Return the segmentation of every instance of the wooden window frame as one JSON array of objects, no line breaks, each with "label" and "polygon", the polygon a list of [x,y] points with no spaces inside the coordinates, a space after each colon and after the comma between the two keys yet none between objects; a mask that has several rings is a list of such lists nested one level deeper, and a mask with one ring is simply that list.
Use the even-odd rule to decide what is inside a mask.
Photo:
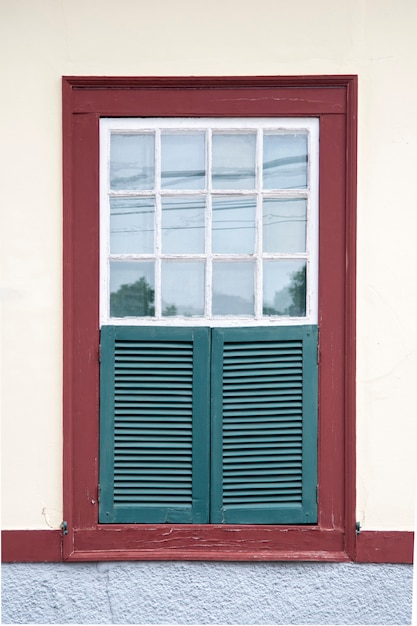
[{"label": "wooden window frame", "polygon": [[[355,339],[357,76],[302,76],[298,77],[152,78],[63,77],[64,272],[64,517],[66,529],[63,539],[63,559],[77,561],[108,560],[313,560],[342,561],[354,558],[355,548]],[[320,333],[319,368],[318,523],[312,526],[216,525],[98,524],[99,370],[99,119],[112,116],[117,117],[264,117],[320,117],[319,325]]]},{"label": "wooden window frame", "polygon": [[[152,325],[174,326],[181,325],[239,326],[284,325],[317,324],[317,300],[318,270],[317,266],[318,220],[318,174],[319,126],[317,118],[253,118],[105,118],[100,120],[100,217],[101,247],[100,314],[101,324]],[[140,135],[152,133],[155,138],[155,153],[161,155],[161,136],[168,132],[172,135],[179,133],[204,133],[206,157],[210,163],[214,135],[222,133],[249,133],[257,139],[255,170],[262,172],[262,144],[266,135],[304,133],[308,140],[308,154],[306,172],[308,182],[305,188],[271,189],[263,184],[262,176],[258,174],[253,188],[247,189],[231,188],[215,189],[211,180],[199,189],[164,188],[161,183],[161,166],[155,166],[155,183],[147,189],[112,189],[110,183],[110,155],[111,135]],[[264,202],[280,200],[303,200],[306,204],[306,234],[305,249],[295,251],[265,250],[264,243],[257,235],[254,249],[243,252],[218,252],[212,250],[212,224],[214,203],[221,198],[252,198],[255,206],[254,232],[262,232]],[[112,316],[110,312],[110,263],[133,260],[154,263],[155,313],[150,316]],[[270,316],[262,312],[264,290],[261,271],[264,262],[278,260],[305,262],[307,271],[306,310],[303,316]],[[167,261],[203,262],[205,267],[204,286],[205,311],[193,317],[175,316],[163,316],[161,312],[161,265]],[[111,201],[118,199],[149,200],[154,202],[155,220],[155,241],[153,249],[142,252],[111,251]],[[197,252],[163,251],[162,244],[163,201],[177,199],[200,199],[206,206],[204,249]],[[255,275],[254,295],[256,308],[252,314],[212,314],[212,274],[216,260],[225,263],[248,261],[253,263]],[[206,173],[207,179],[211,179],[211,164]]]}]

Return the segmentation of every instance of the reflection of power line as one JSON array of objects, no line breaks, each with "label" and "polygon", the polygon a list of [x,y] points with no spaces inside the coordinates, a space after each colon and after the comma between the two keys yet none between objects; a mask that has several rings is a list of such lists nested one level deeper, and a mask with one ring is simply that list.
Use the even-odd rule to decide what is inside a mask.
[{"label": "reflection of power line", "polygon": [[[110,177],[111,189],[133,189],[131,188],[149,189],[153,187],[154,177],[154,168],[153,167],[145,167],[130,176],[122,176],[115,173]],[[292,175],[303,174],[308,158],[306,154],[288,156],[270,160],[263,163],[263,171],[269,177],[274,174],[270,170],[284,168],[295,165],[299,166],[298,171],[290,170],[286,175]],[[168,181],[172,186],[177,188],[184,182],[188,182],[189,180],[198,181],[205,179],[206,175],[206,171],[203,169],[199,170],[166,170],[161,172],[161,182]],[[212,175],[213,182],[225,181],[236,181],[248,178],[255,179],[255,168],[219,168],[214,167]],[[135,166],[130,162],[118,164],[117,170],[132,170]]]},{"label": "reflection of power line", "polygon": [[[143,211],[139,210],[123,210],[123,207],[114,209],[111,210],[111,217],[118,217],[126,215],[153,215],[155,211],[154,206],[149,206],[150,210]],[[181,205],[177,207],[163,207],[162,214],[172,211],[186,211],[200,209],[205,210],[205,205],[195,205],[190,207]],[[213,214],[222,211],[226,211],[238,209],[255,208],[254,204],[243,204],[234,206],[227,205],[220,207],[213,207]],[[269,213],[263,215],[263,219],[270,217],[290,217],[286,215]],[[290,200],[290,202],[294,202],[294,200]]]},{"label": "reflection of power line", "polygon": [[[205,229],[205,225],[195,226],[191,226],[187,224],[183,226],[169,227],[162,227],[162,231],[172,231],[200,229],[201,230]],[[137,228],[132,227],[131,229],[111,229],[110,232],[113,233],[123,233],[150,232],[154,232],[153,228],[149,229]],[[234,225],[229,227],[222,227],[218,228],[214,227],[211,229],[214,231],[238,230],[245,229],[250,230],[254,230],[254,225],[244,226],[236,226]],[[306,219],[296,219],[292,220],[280,220],[268,223],[267,226],[276,224],[291,223],[306,223]]]}]

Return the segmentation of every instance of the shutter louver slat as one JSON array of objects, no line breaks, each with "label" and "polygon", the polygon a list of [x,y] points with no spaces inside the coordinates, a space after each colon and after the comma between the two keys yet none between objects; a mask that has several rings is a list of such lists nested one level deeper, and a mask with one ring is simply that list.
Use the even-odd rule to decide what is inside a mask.
[{"label": "shutter louver slat", "polygon": [[[121,345],[116,340],[115,351],[115,414],[114,437],[115,441],[114,498],[115,505],[137,504],[142,508],[155,506],[167,507],[179,504],[191,508],[192,502],[192,358],[192,350],[185,346],[181,349],[173,342],[162,349],[157,341],[152,343],[147,342],[146,348],[142,346],[142,342],[132,340]],[[126,408],[134,415],[138,412],[142,415],[148,424],[153,424],[153,416],[163,413],[173,415],[178,412],[189,417],[186,429],[182,429],[182,444],[166,436],[166,423],[159,423],[159,433],[156,437],[138,429],[132,429],[128,437],[123,429],[123,418]],[[132,484],[127,480],[131,474],[117,464],[119,455],[133,454],[138,468],[146,467],[148,461],[158,458],[163,458],[169,462],[163,473],[154,474],[152,482],[137,481],[132,490]],[[164,401],[160,402],[160,395],[150,399],[147,390],[138,391],[133,380],[130,386],[119,387],[119,376],[124,376],[128,370],[138,378],[145,372],[157,372],[160,376],[158,392],[165,394]],[[188,384],[188,401],[170,393],[173,384],[172,377],[174,372],[183,384]],[[179,482],[168,483],[166,479],[169,474],[181,468],[188,471],[186,489],[179,488],[184,484]],[[126,400],[132,390],[136,393],[134,402]],[[178,373],[185,374],[179,378]]]},{"label": "shutter louver slat", "polygon": [[[316,514],[313,494],[316,482],[316,371],[315,355],[316,329],[312,327],[282,327],[278,329],[213,329],[212,372],[213,399],[212,480],[214,491],[212,507],[212,521],[227,523],[314,523]],[[307,467],[311,474],[307,479]]]},{"label": "shutter louver slat", "polygon": [[[196,363],[196,352],[201,351],[201,344],[208,344],[208,331],[204,329],[149,329],[129,327],[103,327],[102,332],[102,360],[107,358],[112,364],[103,366],[102,389],[108,384],[111,388],[110,404],[102,409],[102,432],[108,437],[107,452],[111,458],[111,488],[102,498],[100,521],[117,522],[170,522],[185,523],[207,521],[208,498],[207,493],[208,451],[204,451],[204,434],[208,429],[208,413],[204,405],[207,358]],[[200,472],[196,478],[196,456],[199,456]],[[101,452],[104,458],[107,449],[102,445]],[[101,466],[106,473],[106,464],[104,460]],[[197,407],[196,397],[201,401]],[[205,347],[202,352],[208,354]]]}]

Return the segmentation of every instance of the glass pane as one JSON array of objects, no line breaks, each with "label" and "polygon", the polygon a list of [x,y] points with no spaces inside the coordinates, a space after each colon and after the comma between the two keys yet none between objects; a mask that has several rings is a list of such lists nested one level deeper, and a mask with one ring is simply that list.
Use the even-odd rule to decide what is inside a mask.
[{"label": "glass pane", "polygon": [[304,252],[306,248],[306,199],[264,199],[263,204],[263,252],[282,252],[287,253]]},{"label": "glass pane", "polygon": [[111,140],[110,173],[110,185],[112,190],[135,190],[152,189],[154,186],[154,162],[155,158],[154,149],[154,134],[121,134],[111,133]]},{"label": "glass pane", "polygon": [[136,262],[134,261],[124,262],[112,261],[110,265],[110,315],[113,317],[131,317],[154,316],[155,311],[154,306],[154,262]]},{"label": "glass pane", "polygon": [[205,247],[205,198],[162,198],[162,252],[166,254],[186,253],[204,253]]},{"label": "glass pane", "polygon": [[155,202],[153,198],[125,198],[116,197],[110,199],[110,252],[114,254],[145,253],[153,253],[154,249],[154,220]]},{"label": "glass pane", "polygon": [[198,262],[162,261],[162,316],[200,316],[204,315],[205,285],[205,265],[204,261]]},{"label": "glass pane", "polygon": [[263,268],[264,284],[263,309],[263,315],[268,316],[287,316],[304,317],[306,314],[306,262],[295,260],[269,260],[264,262]]},{"label": "glass pane", "polygon": [[255,241],[255,229],[256,197],[241,196],[239,197],[214,197],[212,204],[212,252],[217,253],[231,254],[236,253],[254,253]]},{"label": "glass pane", "polygon": [[307,188],[307,133],[299,133],[297,134],[264,134],[263,157],[263,189],[282,189]]},{"label": "glass pane", "polygon": [[205,133],[199,133],[193,134],[177,133],[175,134],[162,134],[161,139],[161,185],[163,189],[201,189],[205,188],[205,160]]},{"label": "glass pane", "polygon": [[215,133],[212,139],[213,148],[212,183],[214,189],[255,189],[255,168],[256,134],[225,134]]},{"label": "glass pane", "polygon": [[254,279],[255,265],[253,261],[231,262],[219,262],[213,261],[213,288],[212,311],[213,315],[254,315]]}]

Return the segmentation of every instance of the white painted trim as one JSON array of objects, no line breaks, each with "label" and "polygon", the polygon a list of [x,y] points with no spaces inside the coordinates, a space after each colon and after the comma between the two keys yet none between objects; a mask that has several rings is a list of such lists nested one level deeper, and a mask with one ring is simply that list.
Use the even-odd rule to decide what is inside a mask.
[{"label": "white painted trim", "polygon": [[[318,233],[319,121],[315,118],[104,118],[100,120],[100,324],[173,326],[177,325],[210,326],[244,326],[295,325],[316,324],[318,317]],[[262,145],[263,131],[271,131],[278,133],[306,132],[308,137],[308,171],[309,189],[291,190],[262,190]],[[201,190],[182,190],[161,189],[161,130],[180,131],[204,131],[206,135],[206,188]],[[257,133],[256,176],[256,188],[251,190],[213,190],[211,182],[211,152],[212,130]],[[155,132],[155,188],[150,190],[132,191],[115,191],[109,189],[110,132],[129,134]],[[256,222],[258,226],[254,254],[242,255],[213,254],[211,248],[211,236],[212,196],[256,196]],[[109,318],[110,291],[109,260],[153,260],[155,264],[155,317],[145,317]],[[305,259],[307,263],[306,317],[262,317],[262,259]],[[176,196],[204,197],[206,201],[206,254],[161,254],[161,198]],[[154,197],[156,205],[154,254],[110,254],[110,197]],[[206,260],[205,298],[206,316],[195,318],[177,316],[165,318],[161,317],[161,260],[174,258],[181,261]],[[262,198],[305,198],[307,203],[306,253],[262,253]],[[255,316],[211,316],[212,259],[220,259],[230,261],[255,260]]]}]

